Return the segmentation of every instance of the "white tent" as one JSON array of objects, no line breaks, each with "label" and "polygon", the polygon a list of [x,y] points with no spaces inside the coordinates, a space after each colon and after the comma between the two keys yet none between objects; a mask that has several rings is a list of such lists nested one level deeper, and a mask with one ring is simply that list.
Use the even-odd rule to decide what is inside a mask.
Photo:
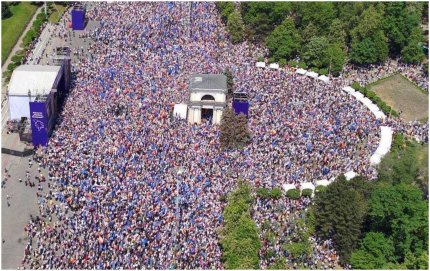
[{"label": "white tent", "polygon": [[301,68],[297,69],[295,73],[297,74],[304,75],[308,72],[307,71]]},{"label": "white tent", "polygon": [[330,81],[329,77],[325,76],[326,75],[322,75],[318,77],[318,79],[326,83],[328,83]]},{"label": "white tent", "polygon": [[350,94],[353,96],[358,100],[362,99],[363,97],[364,99],[364,95],[361,93],[357,91],[353,93]]},{"label": "white tent", "polygon": [[386,118],[385,114],[381,111],[377,111],[373,112],[376,118],[379,119],[384,119]]},{"label": "white tent", "polygon": [[356,174],[355,172],[351,170],[351,171],[346,172],[344,175],[346,178],[346,180],[350,180],[357,176],[357,172]]},{"label": "white tent", "polygon": [[279,69],[279,64],[275,63],[271,63],[269,66],[269,68],[274,69]]},{"label": "white tent", "polygon": [[322,179],[324,180],[320,180],[316,181],[316,186],[321,186],[319,185],[323,186],[327,186],[332,182],[326,179]]},{"label": "white tent", "polygon": [[342,90],[346,92],[351,94],[355,92],[355,91],[352,87],[348,86],[347,86],[342,89]]},{"label": "white tent", "polygon": [[188,108],[186,104],[175,104],[174,107],[173,113],[174,117],[176,117],[182,119],[186,119],[187,117],[187,110]]},{"label": "white tent", "polygon": [[306,73],[306,76],[316,79],[318,78],[318,74],[314,72],[310,71]]},{"label": "white tent", "polygon": [[34,100],[37,95],[45,96],[50,93],[60,70],[60,66],[34,65],[21,65],[14,70],[8,87],[10,118],[13,119],[19,119],[22,117],[30,118],[30,113],[29,102]]},{"label": "white tent", "polygon": [[300,185],[300,189],[301,191],[305,189],[311,189],[312,191],[315,190],[315,186],[310,182],[305,182],[307,183],[301,183]]},{"label": "white tent", "polygon": [[256,64],[256,68],[257,67],[265,68],[266,65],[265,62],[257,62]]},{"label": "white tent", "polygon": [[283,184],[282,187],[285,192],[286,192],[288,191],[296,188],[294,184]]},{"label": "white tent", "polygon": [[385,126],[381,126],[381,135],[379,144],[377,149],[373,155],[371,156],[370,161],[371,165],[375,165],[379,164],[382,158],[390,151],[392,140],[393,131],[391,127]]}]

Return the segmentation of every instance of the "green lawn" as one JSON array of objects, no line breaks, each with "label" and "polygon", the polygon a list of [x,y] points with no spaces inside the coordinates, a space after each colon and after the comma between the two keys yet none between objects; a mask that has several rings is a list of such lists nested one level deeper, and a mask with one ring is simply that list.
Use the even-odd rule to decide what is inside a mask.
[{"label": "green lawn", "polygon": [[15,6],[11,6],[10,9],[13,15],[6,19],[2,20],[2,45],[1,58],[3,64],[9,55],[12,49],[18,40],[20,36],[23,32],[26,26],[33,16],[37,9],[37,6],[30,4],[30,2],[22,2]]},{"label": "green lawn", "polygon": [[66,6],[61,5],[53,3],[52,6],[52,12],[49,18],[48,17],[49,22],[54,23],[60,22],[59,21],[66,8]]}]

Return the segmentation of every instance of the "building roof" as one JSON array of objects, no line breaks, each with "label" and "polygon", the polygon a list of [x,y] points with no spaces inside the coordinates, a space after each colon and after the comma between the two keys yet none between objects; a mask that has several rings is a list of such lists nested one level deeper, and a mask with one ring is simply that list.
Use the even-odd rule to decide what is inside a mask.
[{"label": "building roof", "polygon": [[190,90],[195,91],[203,91],[207,92],[216,91],[221,91],[225,93],[227,93],[227,78],[225,75],[219,74],[191,74],[190,79]]},{"label": "building roof", "polygon": [[35,65],[21,65],[14,70],[8,87],[8,94],[11,96],[27,96],[30,90],[32,96],[41,95],[47,95],[51,90],[54,84],[56,78],[61,67],[59,66]]}]

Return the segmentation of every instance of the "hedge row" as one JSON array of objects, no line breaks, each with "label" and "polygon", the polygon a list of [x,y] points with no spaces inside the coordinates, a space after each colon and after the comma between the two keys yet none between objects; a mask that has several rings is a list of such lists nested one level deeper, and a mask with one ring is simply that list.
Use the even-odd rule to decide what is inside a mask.
[{"label": "hedge row", "polygon": [[376,93],[370,90],[366,87],[362,87],[358,82],[353,82],[351,86],[354,89],[358,91],[368,98],[379,107],[379,109],[387,115],[391,115],[396,117],[399,116],[398,112],[396,111],[385,103],[382,99],[377,96]]},{"label": "hedge row", "polygon": [[239,180],[238,188],[228,197],[228,203],[224,210],[224,226],[221,232],[221,245],[223,252],[222,260],[223,260],[225,269],[259,269],[259,253],[261,246],[261,242],[258,233],[257,227],[254,221],[252,220],[250,212],[254,200],[251,195],[251,190],[249,186],[243,182]]},{"label": "hedge row", "polygon": [[258,197],[265,199],[269,199],[270,198],[275,199],[279,199],[281,196],[282,198],[282,193],[281,189],[277,188],[271,189],[271,190],[267,188],[258,188],[256,192]]},{"label": "hedge row", "polygon": [[286,192],[287,197],[291,199],[298,199],[302,196],[303,197],[311,197],[313,193],[312,189],[306,188],[308,189],[303,189],[301,192],[300,189],[294,188],[296,189],[291,189]]}]

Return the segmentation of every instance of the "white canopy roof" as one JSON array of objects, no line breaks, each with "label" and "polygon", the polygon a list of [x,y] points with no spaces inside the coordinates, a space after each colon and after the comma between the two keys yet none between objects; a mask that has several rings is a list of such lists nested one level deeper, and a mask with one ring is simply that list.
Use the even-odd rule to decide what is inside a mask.
[{"label": "white canopy roof", "polygon": [[332,182],[326,179],[322,179],[324,180],[320,180],[316,181],[316,186],[321,186],[319,185],[323,186],[327,186]]},{"label": "white canopy roof", "polygon": [[15,69],[12,75],[8,88],[8,92],[9,96],[28,96],[29,90],[32,96],[41,95],[47,95],[51,90],[54,84],[56,78],[60,69],[60,66],[34,65],[21,65]]},{"label": "white canopy roof", "polygon": [[186,119],[187,115],[187,110],[188,108],[186,104],[175,104],[174,107],[173,114],[175,117],[179,117],[181,119]]},{"label": "white canopy roof", "polygon": [[312,191],[316,188],[315,187],[311,182],[307,182],[305,183],[301,183],[300,186],[300,190],[309,189],[313,190]]},{"label": "white canopy roof", "polygon": [[286,193],[288,191],[296,188],[294,184],[283,184],[282,187]]},{"label": "white canopy roof", "polygon": [[356,174],[355,172],[351,170],[351,171],[346,172],[344,175],[346,178],[346,180],[350,180],[355,177],[357,176],[357,172]]},{"label": "white canopy roof", "polygon": [[305,75],[307,72],[307,71],[301,68],[300,68],[296,70],[296,73],[301,75]]},{"label": "white canopy roof", "polygon": [[325,76],[326,75],[322,75],[318,77],[318,79],[326,83],[328,83],[330,81],[329,77]]},{"label": "white canopy roof", "polygon": [[269,68],[274,69],[279,69],[279,64],[275,63],[271,63],[269,66]]},{"label": "white canopy roof", "polygon": [[348,86],[347,86],[342,89],[342,90],[348,93],[350,93],[350,94],[355,92],[355,91],[352,87]]},{"label": "white canopy roof", "polygon": [[392,140],[393,131],[391,127],[385,126],[381,126],[381,135],[379,144],[377,149],[373,155],[371,156],[370,161],[371,165],[375,165],[379,164],[382,158],[390,151]]},{"label": "white canopy roof", "polygon": [[365,97],[364,96],[362,93],[361,93],[357,91],[355,92],[350,94],[353,96],[357,99],[359,100]]},{"label": "white canopy roof", "polygon": [[266,66],[265,62],[257,62],[256,65],[256,67],[260,67],[264,68]]},{"label": "white canopy roof", "polygon": [[310,77],[315,79],[318,78],[318,74],[314,72],[310,71],[306,73],[306,76]]}]

